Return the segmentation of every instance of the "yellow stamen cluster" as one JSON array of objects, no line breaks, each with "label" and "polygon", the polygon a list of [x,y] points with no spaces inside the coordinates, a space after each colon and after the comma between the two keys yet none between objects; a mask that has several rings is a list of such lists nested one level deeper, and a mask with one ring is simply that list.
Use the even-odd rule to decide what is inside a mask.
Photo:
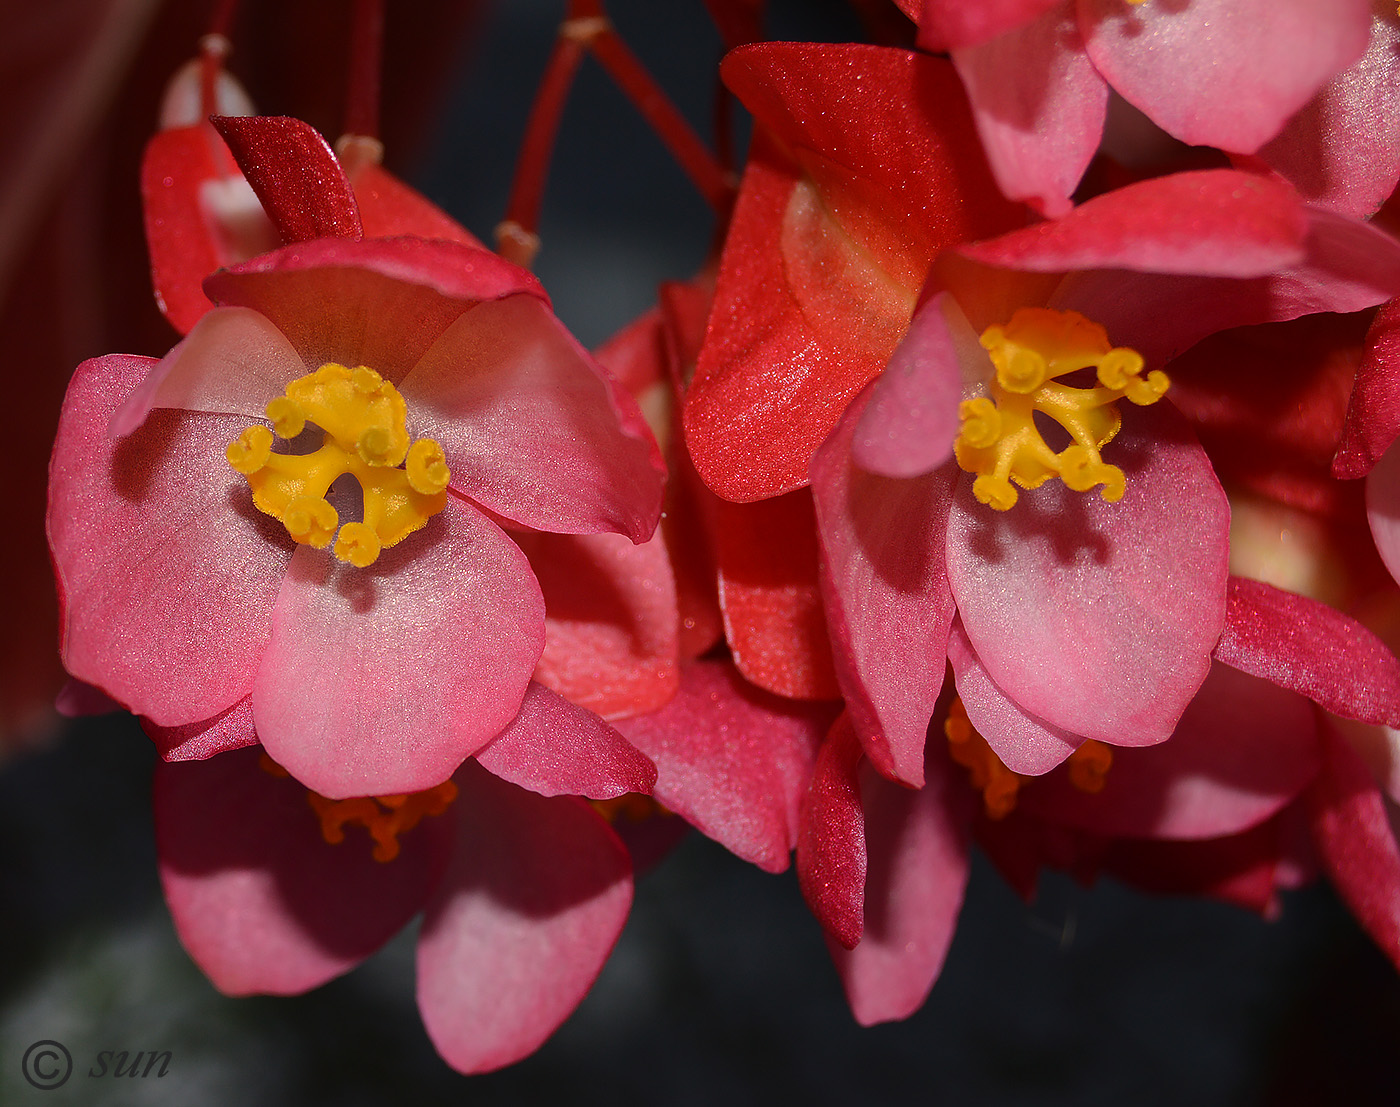
[{"label": "yellow stamen cluster", "polygon": [[[1007,324],[987,327],[980,339],[996,370],[989,394],[960,404],[961,430],[954,446],[958,465],[976,476],[972,490],[979,501],[997,510],[1009,510],[1019,499],[1014,484],[1032,490],[1054,476],[1079,493],[1102,485],[1101,498],[1114,503],[1125,493],[1125,479],[1121,468],[1103,462],[1099,450],[1117,434],[1122,422],[1114,403],[1122,398],[1141,407],[1156,402],[1170,386],[1167,376],[1157,369],[1143,375],[1143,358],[1133,349],[1111,346],[1103,328],[1077,313],[1022,307]],[[1058,423],[1073,441],[1057,454],[1044,440],[1033,419],[1037,411]],[[1056,378],[1090,367],[1096,368],[1098,387],[1082,388],[1060,384]]]},{"label": "yellow stamen cluster", "polygon": [[[441,445],[431,439],[409,440],[406,405],[396,388],[371,369],[329,363],[293,382],[266,406],[266,414],[273,427],[251,425],[225,450],[228,463],[247,478],[257,509],[281,521],[294,541],[321,549],[334,542],[333,552],[339,559],[361,568],[373,563],[381,551],[424,526],[429,518],[444,508],[450,475]],[[345,473],[355,477],[363,493],[363,520],[340,524],[338,513],[326,497],[333,482]],[[301,434],[310,423],[324,432],[321,446],[311,453],[293,454],[273,451],[274,437],[290,440]]]},{"label": "yellow stamen cluster", "polygon": [[[950,706],[944,729],[953,761],[968,770],[973,785],[982,795],[986,813],[993,821],[1004,818],[1015,808],[1021,786],[1037,778],[1020,775],[1007,768],[970,722],[961,699],[955,697]],[[1104,789],[1112,762],[1112,748],[1094,740],[1087,740],[1070,755],[1065,764],[1071,785],[1081,792],[1096,794]]]}]

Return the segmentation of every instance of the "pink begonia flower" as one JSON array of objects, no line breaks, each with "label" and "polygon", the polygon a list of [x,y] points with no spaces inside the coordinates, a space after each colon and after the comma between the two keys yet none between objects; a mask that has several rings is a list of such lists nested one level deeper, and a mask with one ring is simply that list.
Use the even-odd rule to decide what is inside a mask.
[{"label": "pink begonia flower", "polygon": [[[602,800],[651,789],[656,769],[597,718],[533,683],[513,724],[444,784],[423,794],[330,803],[274,769],[257,749],[236,750],[199,762],[158,764],[154,787],[157,844],[163,887],[181,943],[216,986],[229,995],[301,993],[339,975],[369,956],[415,915],[424,915],[418,943],[418,1004],[429,1035],[447,1063],[467,1074],[501,1068],[536,1050],[586,994],[621,931],[632,899],[632,866],[627,852],[607,824],[579,795]],[[541,737],[548,734],[549,757],[540,757]]]},{"label": "pink begonia flower", "polygon": [[[1320,89],[1364,54],[1372,32],[1372,0],[1139,0],[1065,0],[1053,5],[1037,2],[1001,2],[976,21],[961,14],[962,0],[924,0],[919,41],[925,49],[950,51],[970,97],[977,125],[998,181],[1007,196],[1030,203],[1047,216],[1062,214],[1102,135],[1110,87],[1168,132],[1185,143],[1250,155],[1272,139]],[[1299,146],[1290,139],[1279,161]]]},{"label": "pink begonia flower", "polygon": [[[440,781],[512,722],[543,647],[543,601],[525,556],[485,511],[528,528],[578,534],[617,532],[639,542],[651,534],[659,512],[663,467],[635,405],[558,324],[534,278],[486,252],[446,241],[400,239],[305,241],[212,276],[204,287],[217,305],[163,361],[114,355],[81,365],[70,389],[53,456],[49,533],[63,598],[65,666],[161,728],[195,726],[217,718],[250,696],[253,724],[271,756],[309,786],[332,797],[416,791]],[[228,461],[242,446],[258,461],[258,433],[246,430],[292,382],[327,390],[329,415],[339,420],[335,386],[310,377],[326,364],[371,369],[406,406],[408,427],[440,446],[446,465],[426,480],[440,492],[365,494],[366,505],[386,511],[407,497],[408,513],[341,528],[337,555],[300,542],[252,504],[249,479]],[[327,545],[339,519],[313,504],[302,519],[284,505],[305,539]],[[393,527],[407,519],[422,529],[404,535]],[[341,499],[346,517],[359,508]]]}]

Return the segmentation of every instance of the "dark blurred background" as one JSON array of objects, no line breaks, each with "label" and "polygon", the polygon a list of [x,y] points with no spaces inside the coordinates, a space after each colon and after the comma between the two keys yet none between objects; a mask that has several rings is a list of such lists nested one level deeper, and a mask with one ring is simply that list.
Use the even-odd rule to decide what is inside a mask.
[{"label": "dark blurred background", "polygon": [[[148,808],[153,748],[131,719],[113,716],[57,725],[45,707],[54,689],[52,608],[34,510],[62,378],[79,358],[113,350],[160,354],[173,340],[142,285],[135,166],[160,85],[203,30],[203,5],[126,5],[147,21],[112,95],[119,117],[95,111],[84,138],[26,220],[5,293],[5,336],[22,361],[8,365],[37,422],[8,570],[5,734],[13,748],[0,771],[0,1103],[284,1105],[411,1103],[721,1103],[1082,1105],[1391,1104],[1400,1101],[1400,980],[1323,886],[1290,895],[1273,923],[1216,903],[1144,897],[1107,880],[1090,890],[1052,876],[1028,907],[979,858],[948,964],[926,1007],[902,1025],[857,1028],[792,874],[767,876],[695,834],[639,883],[632,918],[592,995],[539,1054],[502,1073],[463,1079],[440,1062],[423,1032],[413,1000],[413,933],[406,933],[360,969],[304,998],[229,1000],[217,994],[179,948],[159,893]],[[543,245],[536,267],[565,323],[594,345],[651,305],[658,282],[691,276],[713,246],[713,216],[599,67],[586,61],[565,118],[540,227]],[[452,10],[434,35],[417,3],[390,4],[387,162],[486,240],[503,213],[522,127],[563,6],[557,0],[505,0]],[[334,136],[341,88],[334,4],[246,3],[231,64],[265,112],[299,112]],[[720,44],[698,0],[612,0],[608,7],[623,35],[703,133],[708,134]],[[845,4],[774,0],[770,36],[838,40],[862,33]],[[19,1071],[24,1049],[39,1038],[64,1042],[76,1061],[73,1080],[51,1093],[31,1089]],[[171,1050],[164,1079],[82,1078],[93,1057],[106,1050]],[[21,36],[0,54],[6,73],[24,61]],[[23,130],[12,117],[0,139]]]}]

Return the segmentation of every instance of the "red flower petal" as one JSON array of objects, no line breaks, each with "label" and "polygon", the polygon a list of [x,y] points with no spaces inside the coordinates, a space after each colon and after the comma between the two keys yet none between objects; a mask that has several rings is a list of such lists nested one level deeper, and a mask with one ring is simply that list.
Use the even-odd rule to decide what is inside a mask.
[{"label": "red flower petal", "polygon": [[259,767],[260,751],[248,748],[198,762],[157,765],[153,791],[156,842],[165,894],[179,937],[193,959],[219,989],[229,995],[301,993],[343,973],[380,947],[423,906],[447,850],[446,821],[430,817],[401,839],[401,854],[389,863],[374,861],[369,836],[358,827],[348,827],[344,843],[327,844],[303,786],[291,779],[276,779]]},{"label": "red flower petal", "polygon": [[1061,729],[1117,745],[1149,745],[1167,738],[1206,675],[1224,617],[1229,507],[1202,449],[1168,402],[1125,411],[1122,430],[1107,452],[1107,460],[1125,468],[1127,490],[1120,502],[1106,503],[1095,493],[1073,493],[1057,480],[1025,492],[1010,511],[996,512],[975,501],[969,475],[959,478],[948,529],[948,577],[967,636],[990,677],[1023,710]]},{"label": "red flower petal", "polygon": [[937,52],[977,45],[1019,27],[1061,4],[1065,0],[984,0],[971,4],[963,0],[923,0],[923,9],[919,24],[918,44],[922,49]]},{"label": "red flower petal", "polygon": [[654,794],[658,800],[737,855],[772,873],[785,869],[797,836],[800,798],[810,777],[816,750],[835,710],[831,704],[805,704],[784,700],[746,684],[728,664],[701,661],[684,667],[681,687],[674,700],[659,711],[614,722],[619,732],[657,764],[658,776]]},{"label": "red flower petal", "polygon": [[223,449],[247,426],[244,417],[158,411],[131,436],[114,441],[106,430],[115,408],[156,363],[149,359],[114,355],[85,362],[74,374],[60,422],[50,473],[49,538],[62,601],[64,663],[68,670],[159,725],[177,726],[217,715],[247,694],[270,630],[270,615],[289,554],[285,532],[253,507],[244,478],[227,466]]},{"label": "red flower petal", "polygon": [[476,761],[485,769],[504,780],[543,796],[570,794],[595,799],[610,799],[629,792],[650,794],[658,776],[655,766],[612,728],[587,709],[576,705],[532,680],[527,690],[519,712],[502,733],[477,754]]},{"label": "red flower petal", "polygon": [[155,744],[163,760],[171,762],[206,759],[220,753],[256,744],[258,740],[254,728],[251,696],[247,696],[212,718],[177,727],[161,727],[145,717],[140,720],[143,729]]},{"label": "red flower petal", "polygon": [[470,763],[458,773],[457,843],[439,890],[428,905],[418,948],[418,1001],[424,1024],[440,1055],[464,1074],[492,1070],[521,1059],[542,1044],[586,994],[622,929],[633,895],[628,854],[606,824],[586,804],[571,797],[544,798],[506,784]]},{"label": "red flower petal", "polygon": [[861,801],[864,810],[869,866],[866,884],[864,934],[854,950],[832,949],[855,1020],[865,1026],[906,1017],[922,1006],[943,964],[962,904],[969,868],[969,818],[964,801],[968,794],[949,779],[952,767],[945,757],[929,757],[926,786],[916,792],[896,785],[867,768],[860,776]]},{"label": "red flower petal", "polygon": [[1400,433],[1400,300],[1391,300],[1380,308],[1366,335],[1364,357],[1357,369],[1343,434],[1333,465],[1332,474],[1342,480],[1365,476],[1379,461]]},{"label": "red flower petal", "polygon": [[523,552],[471,505],[449,496],[446,508],[405,541],[382,552],[374,565],[362,570],[335,561],[328,552],[300,546],[285,577],[273,617],[272,631],[253,686],[254,715],[259,735],[270,756],[308,786],[331,798],[413,792],[440,784],[466,758],[497,736],[514,719],[543,646],[543,602]]},{"label": "red flower petal", "polygon": [[854,727],[874,765],[882,772],[916,786],[921,784],[926,730],[942,684],[947,637],[954,611],[943,556],[951,478],[947,468],[908,481],[876,476],[860,471],[850,459],[851,440],[869,394],[857,401],[813,461],[813,490],[823,554],[823,585],[838,675]]},{"label": "red flower petal", "polygon": [[479,305],[456,318],[401,382],[416,433],[434,438],[444,447],[452,473],[452,487],[505,517],[538,529],[576,533],[619,532],[640,543],[652,535],[659,518],[665,470],[656,445],[634,401],[590,357],[540,299],[532,295],[513,295]]},{"label": "red flower petal", "polygon": [[1400,726],[1400,663],[1380,639],[1356,621],[1325,604],[1251,580],[1230,577],[1225,628],[1213,655],[1224,663],[1305,696],[1332,713],[1364,722]]},{"label": "red flower petal", "polygon": [[818,753],[810,787],[802,803],[800,827],[796,848],[797,870],[804,898],[828,934],[847,949],[853,948],[861,940],[864,923],[864,902],[867,862],[864,815],[857,772],[865,757],[848,717],[843,714],[833,725]]},{"label": "red flower petal", "polygon": [[236,161],[286,242],[292,243],[327,237],[358,238],[362,232],[354,191],[325,139],[306,122],[287,116],[219,116],[211,121],[231,150]]}]

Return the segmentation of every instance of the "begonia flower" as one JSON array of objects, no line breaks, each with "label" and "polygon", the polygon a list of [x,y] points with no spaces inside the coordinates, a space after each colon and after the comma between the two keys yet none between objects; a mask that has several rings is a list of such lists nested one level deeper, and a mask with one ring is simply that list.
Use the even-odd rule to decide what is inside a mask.
[{"label": "begonia flower", "polygon": [[1110,87],[1180,141],[1250,155],[1277,136],[1287,121],[1336,75],[1351,66],[1365,52],[1372,30],[1372,0],[1250,0],[1194,0],[1168,4],[1155,0],[1075,0],[999,4],[977,19],[967,17],[959,0],[924,0],[919,41],[925,49],[949,51],[966,87],[989,160],[1005,194],[1054,217],[1069,209],[1069,198],[1101,141]]},{"label": "begonia flower", "polygon": [[[634,404],[562,329],[534,278],[485,251],[449,242],[402,238],[302,242],[212,276],[204,287],[216,304],[163,361],[113,355],[83,364],[73,378],[53,456],[49,531],[64,607],[64,658],[67,669],[162,728],[210,725],[247,699],[258,736],[274,759],[322,794],[335,797],[417,791],[441,781],[512,722],[543,648],[543,602],[525,556],[491,516],[533,529],[578,534],[617,532],[639,542],[650,535],[659,513],[662,472],[656,448]],[[325,432],[301,450],[303,423]]]},{"label": "begonia flower", "polygon": [[[154,789],[157,846],[164,890],[180,940],[218,989],[230,995],[301,993],[339,975],[368,957],[415,915],[424,915],[417,946],[418,1002],[428,1034],[446,1061],[461,1072],[483,1072],[512,1063],[536,1049],[583,998],[619,935],[632,899],[632,863],[616,835],[580,795],[606,801],[630,792],[649,792],[656,772],[647,760],[595,717],[533,683],[513,724],[444,783],[416,794],[333,800],[309,791],[255,748],[228,752],[205,761],[157,765]],[[539,734],[551,736],[551,754],[541,759]]]}]

